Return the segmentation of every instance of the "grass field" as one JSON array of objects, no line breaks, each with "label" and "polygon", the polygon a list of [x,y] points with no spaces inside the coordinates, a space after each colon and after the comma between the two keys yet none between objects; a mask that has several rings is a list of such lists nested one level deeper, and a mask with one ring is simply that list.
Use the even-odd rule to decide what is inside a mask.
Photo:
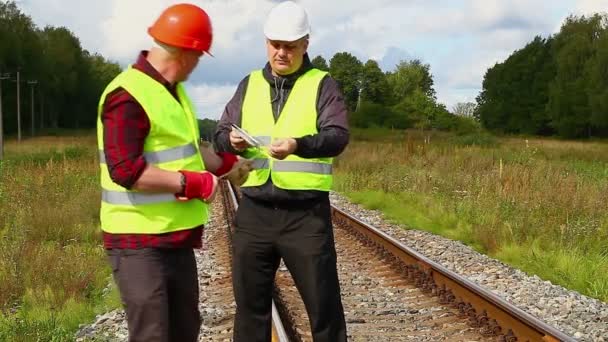
[{"label": "grass field", "polygon": [[462,241],[482,252],[548,280],[604,301],[608,301],[608,142],[577,142],[532,138],[495,138],[488,136],[457,136],[437,133],[425,134],[415,131],[368,130],[354,132],[349,149],[337,160],[336,175],[336,190],[343,192],[354,201],[385,212],[389,218],[410,228],[424,230]]},{"label": "grass field", "polygon": [[79,324],[91,321],[97,313],[120,304],[115,291],[106,296],[101,295],[103,290],[109,283],[110,273],[101,244],[98,219],[99,195],[95,138],[91,135],[79,137],[51,137],[26,140],[19,144],[9,140],[5,152],[5,159],[0,166],[0,341],[70,341]]}]

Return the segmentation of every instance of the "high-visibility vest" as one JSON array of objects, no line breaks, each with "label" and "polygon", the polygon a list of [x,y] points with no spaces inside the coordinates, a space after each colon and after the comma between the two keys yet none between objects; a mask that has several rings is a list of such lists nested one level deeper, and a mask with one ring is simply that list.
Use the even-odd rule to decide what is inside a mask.
[{"label": "high-visibility vest", "polygon": [[[250,74],[247,88],[242,107],[242,128],[261,142],[267,144],[277,138],[299,137],[317,134],[317,111],[316,107],[319,88],[322,80],[327,73],[316,69],[311,69],[297,79],[293,87],[276,123],[273,114],[270,95],[270,84],[265,80],[261,69]],[[243,153],[246,157],[254,160],[254,169],[249,175],[248,180],[241,186],[250,187],[263,185],[270,177],[274,185],[280,188],[290,190],[311,190],[330,191],[332,184],[332,158],[302,158],[292,154],[283,160],[279,160],[269,157],[268,152],[261,148],[249,148]]]},{"label": "high-visibility vest", "polygon": [[194,228],[207,222],[208,214],[208,206],[200,200],[177,201],[173,193],[148,193],[128,190],[114,182],[111,178],[104,158],[103,129],[101,116],[106,96],[113,91],[121,87],[134,97],[143,108],[150,120],[150,131],[144,142],[143,155],[148,163],[161,169],[172,171],[184,170],[197,171],[204,171],[204,165],[199,149],[199,133],[198,126],[191,102],[186,94],[182,84],[178,84],[176,89],[179,101],[161,84],[137,69],[128,68],[111,82],[102,94],[98,107],[97,133],[100,163],[102,196],[100,215],[101,227],[103,231],[111,233],[150,234],[158,234]]}]

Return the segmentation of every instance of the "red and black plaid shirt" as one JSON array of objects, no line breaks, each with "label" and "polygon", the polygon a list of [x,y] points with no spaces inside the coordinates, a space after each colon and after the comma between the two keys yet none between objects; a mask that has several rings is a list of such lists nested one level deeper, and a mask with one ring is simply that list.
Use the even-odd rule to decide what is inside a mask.
[{"label": "red and black plaid shirt", "polygon": [[[102,115],[102,120],[104,128],[104,148],[106,161],[112,180],[129,190],[142,174],[147,164],[143,156],[143,150],[144,142],[150,131],[150,122],[143,108],[126,90],[119,88],[109,94],[106,98]],[[134,249],[151,247],[156,248],[200,248],[202,243],[203,225],[191,229],[163,234],[119,234],[103,233],[104,247],[108,249]],[[170,84],[147,60],[147,52],[142,51],[133,67],[143,72],[165,86],[172,95],[177,98],[175,85]]]}]

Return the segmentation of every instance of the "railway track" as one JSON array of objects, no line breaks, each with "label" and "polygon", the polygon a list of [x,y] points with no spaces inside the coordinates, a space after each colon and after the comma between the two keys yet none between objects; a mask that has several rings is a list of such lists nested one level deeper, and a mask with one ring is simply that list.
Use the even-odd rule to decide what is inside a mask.
[{"label": "railway track", "polygon": [[[205,241],[208,241],[206,248],[208,257],[207,261],[213,272],[204,274],[199,281],[201,289],[201,302],[205,308],[201,310],[203,320],[200,341],[230,341],[232,337],[233,320],[235,312],[235,306],[233,296],[231,270],[231,225],[226,222],[233,222],[235,209],[238,202],[234,193],[227,182],[222,186],[221,201],[214,201],[214,207],[215,215],[213,215],[211,225],[207,226]],[[273,304],[273,342],[285,342],[290,341],[274,303]]]},{"label": "railway track", "polygon": [[[340,280],[349,341],[574,341],[574,339],[522,311],[486,290],[423,256],[377,229],[362,222],[337,208],[332,208]],[[203,322],[209,333],[204,340],[225,341],[230,339],[234,310],[230,273],[230,237],[234,212],[238,206],[238,198],[227,182],[223,187],[224,225],[212,231],[214,244],[209,247],[214,263],[224,262],[226,266],[218,267],[223,271],[210,277],[207,287],[202,292],[207,300],[230,307],[217,322]],[[277,273],[273,309],[273,341],[312,341],[307,315],[300,297],[286,268],[281,266]]]}]

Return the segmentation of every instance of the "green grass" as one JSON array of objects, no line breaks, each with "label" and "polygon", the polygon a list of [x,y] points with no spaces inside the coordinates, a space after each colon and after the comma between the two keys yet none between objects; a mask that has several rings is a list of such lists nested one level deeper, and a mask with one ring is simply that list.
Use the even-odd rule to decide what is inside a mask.
[{"label": "green grass", "polygon": [[70,340],[80,324],[90,322],[96,314],[120,306],[116,290],[104,296],[102,292],[110,281],[110,272],[101,243],[98,218],[99,198],[95,138],[89,135],[73,137],[49,137],[26,140],[19,144],[9,140],[4,159],[0,164],[0,261],[0,341],[61,341]]},{"label": "green grass", "polygon": [[40,294],[27,293],[23,299],[23,306],[16,314],[0,316],[0,341],[68,341],[72,340],[80,324],[88,324],[93,320],[96,314],[107,311],[120,306],[120,299],[116,290],[111,291],[106,297],[96,296],[96,300],[79,301],[74,298],[70,298],[64,302],[60,308],[51,307],[47,303],[54,301],[55,292],[49,288],[42,293],[47,295],[47,299],[40,299]]},{"label": "green grass", "polygon": [[596,254],[591,254],[583,250],[575,248],[569,250],[561,249],[546,249],[541,242],[535,241],[525,246],[505,245],[494,256],[501,260],[519,267],[546,280],[561,284],[567,284],[569,288],[580,289],[585,289],[586,294],[592,297],[599,298],[605,301],[608,290],[608,284],[606,280],[606,265],[608,265],[608,255]]},{"label": "green grass", "polygon": [[384,211],[388,218],[410,228],[424,230],[463,242],[482,252],[543,278],[602,300],[608,301],[608,182],[608,143],[600,141],[590,142],[576,142],[551,139],[482,138],[493,143],[454,143],[460,136],[434,132],[374,130],[354,132],[353,139],[346,152],[337,160],[335,189],[367,207]]},{"label": "green grass", "polygon": [[424,230],[437,234],[441,234],[451,239],[463,241],[483,253],[483,247],[472,238],[472,228],[470,224],[458,219],[454,213],[445,210],[439,206],[431,199],[418,194],[405,193],[393,194],[388,194],[377,191],[360,191],[362,192],[345,193],[353,202],[362,204],[369,209],[381,210],[385,215],[385,217],[394,222],[403,224],[409,227],[424,227]]}]

